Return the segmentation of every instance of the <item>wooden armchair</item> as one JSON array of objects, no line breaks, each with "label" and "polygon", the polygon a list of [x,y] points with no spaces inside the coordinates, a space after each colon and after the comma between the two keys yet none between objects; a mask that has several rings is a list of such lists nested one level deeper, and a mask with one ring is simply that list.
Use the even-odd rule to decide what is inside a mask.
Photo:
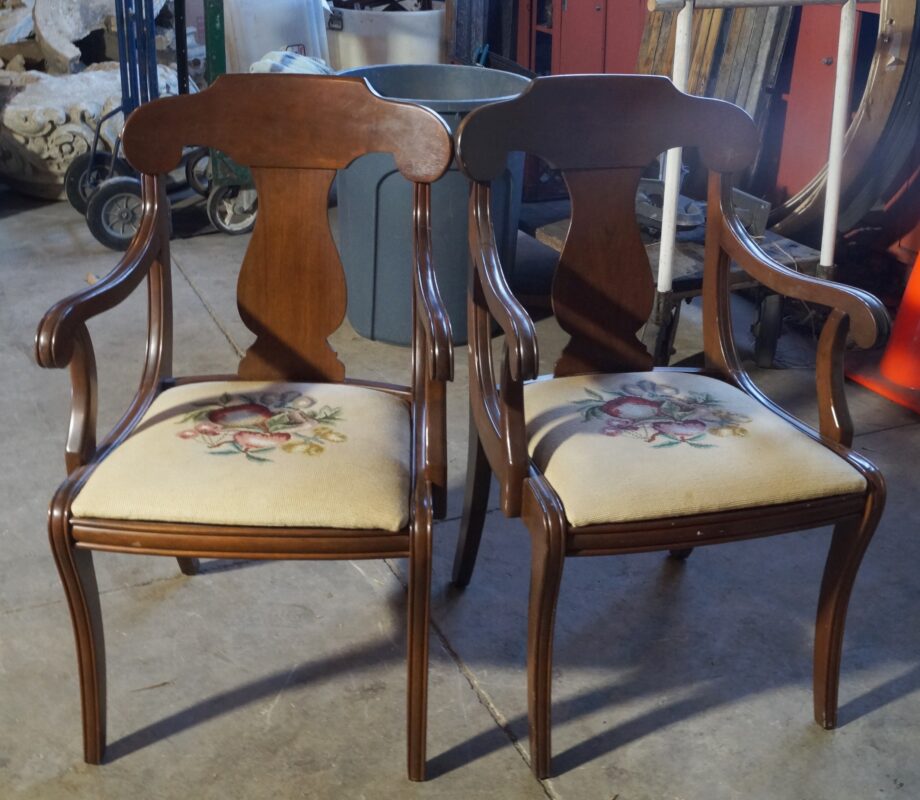
[{"label": "wooden armchair", "polygon": [[[561,76],[538,79],[518,98],[472,111],[459,128],[457,150],[462,169],[474,182],[470,208],[470,246],[473,262],[469,305],[471,424],[467,495],[454,569],[454,583],[464,587],[470,580],[484,520],[491,470],[498,480],[504,514],[523,517],[532,537],[528,646],[528,691],[532,768],[539,778],[550,774],[550,697],[554,616],[565,557],[665,550],[682,559],[695,547],[831,524],[835,525],[818,604],[814,661],[814,718],[827,729],[835,726],[841,649],[848,598],[860,562],[882,511],[886,489],[877,468],[849,448],[853,435],[843,387],[843,350],[848,333],[864,348],[886,334],[889,320],[881,304],[867,293],[797,274],[764,256],[733,215],[730,173],[744,169],[757,151],[757,131],[743,110],[723,102],[680,94],[666,78],[643,76]],[[653,310],[654,286],[634,215],[634,197],[642,169],[662,151],[675,146],[696,146],[710,171],[703,308],[705,369],[653,368],[652,358],[635,335]],[[489,215],[490,181],[499,173],[510,150],[534,153],[563,172],[572,201],[572,222],[553,280],[552,303],[556,321],[570,337],[550,377],[539,379],[535,326],[504,280]],[[819,339],[816,377],[821,430],[812,430],[764,396],[744,371],[732,339],[728,286],[730,259],[771,290],[832,309]],[[501,364],[493,364],[491,341],[494,319],[505,336]]]},{"label": "wooden armchair", "polygon": [[[99,764],[105,749],[105,672],[103,635],[92,550],[175,556],[186,574],[197,571],[197,557],[267,559],[409,559],[408,644],[408,774],[412,780],[424,780],[427,703],[428,633],[432,516],[443,513],[446,476],[445,382],[453,377],[450,326],[438,294],[429,247],[429,185],[443,174],[452,159],[451,134],[436,114],[417,106],[383,100],[360,79],[290,75],[226,75],[201,94],[157,100],[140,108],[126,123],[123,142],[128,159],[142,173],[144,213],[139,232],[120,264],[97,284],[55,305],[40,322],[35,349],[43,367],[70,367],[73,387],[71,419],[65,454],[68,476],[51,501],[49,536],[73,617],[81,687],[85,761]],[[186,144],[215,146],[252,170],[260,198],[259,218],[239,276],[237,301],[242,320],[257,337],[232,376],[177,377],[173,375],[168,207],[162,174],[175,167]],[[345,369],[326,339],[342,322],[346,306],[345,280],[327,221],[327,196],[337,170],[369,151],[391,151],[403,176],[415,184],[413,287],[412,386],[400,387],[346,380]],[[146,278],[149,301],[148,340],[142,378],[133,403],[113,430],[96,444],[96,370],[86,321],[123,301]]]}]

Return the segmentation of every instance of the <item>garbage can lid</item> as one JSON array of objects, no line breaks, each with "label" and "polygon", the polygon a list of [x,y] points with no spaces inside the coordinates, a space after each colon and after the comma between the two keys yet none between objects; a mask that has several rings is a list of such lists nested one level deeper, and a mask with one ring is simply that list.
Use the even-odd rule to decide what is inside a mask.
[{"label": "garbage can lid", "polygon": [[529,78],[509,72],[474,66],[433,64],[387,64],[361,67],[344,70],[339,73],[344,76],[364,77],[379,94],[388,98],[418,103],[438,112],[462,112],[469,111],[488,102],[510,98],[521,93],[530,82]]}]

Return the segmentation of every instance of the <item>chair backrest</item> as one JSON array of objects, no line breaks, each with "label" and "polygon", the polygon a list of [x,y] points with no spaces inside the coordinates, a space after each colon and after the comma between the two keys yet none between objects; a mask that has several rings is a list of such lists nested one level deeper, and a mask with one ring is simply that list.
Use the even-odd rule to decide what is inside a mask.
[{"label": "chair backrest", "polygon": [[452,158],[452,139],[444,122],[430,110],[411,104],[388,101],[375,94],[363,79],[326,76],[260,74],[223,76],[201,93],[157,100],[139,108],[128,120],[122,137],[127,158],[141,172],[154,175],[168,172],[180,162],[183,145],[208,146],[227,153],[234,161],[251,169],[259,200],[258,219],[238,279],[237,300],[241,318],[257,337],[238,366],[243,379],[343,381],[346,370],[326,340],[341,324],[347,306],[344,272],[328,225],[328,194],[336,172],[367,152],[390,152],[404,178],[417,183],[432,183],[445,172]]},{"label": "chair backrest", "polygon": [[726,174],[746,167],[757,152],[758,136],[754,124],[744,111],[726,102],[684,95],[665,77],[631,75],[539,77],[517,98],[477,109],[467,116],[457,134],[457,155],[464,173],[483,185],[502,173],[508,152],[521,151],[537,156],[563,173],[571,198],[571,224],[552,283],[552,304],[558,322],[571,338],[555,368],[555,375],[651,369],[652,357],[635,335],[649,317],[655,300],[652,274],[635,215],[635,196],[643,170],[662,152],[673,147],[696,147],[708,168]]}]

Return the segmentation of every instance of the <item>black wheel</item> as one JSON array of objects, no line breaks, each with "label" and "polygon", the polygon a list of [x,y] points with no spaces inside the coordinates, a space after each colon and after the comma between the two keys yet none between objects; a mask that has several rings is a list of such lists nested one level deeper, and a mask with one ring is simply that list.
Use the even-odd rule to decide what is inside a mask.
[{"label": "black wheel", "polygon": [[209,148],[201,147],[195,149],[186,156],[185,171],[187,183],[193,190],[204,197],[208,196],[210,192],[209,161]]},{"label": "black wheel", "polygon": [[[86,213],[88,201],[90,197],[102,181],[108,177],[111,160],[111,154],[99,152],[94,153],[88,152],[80,155],[73,159],[65,172],[64,187],[66,196],[73,208],[82,214]],[[112,176],[125,176],[133,174],[130,165],[123,159],[117,157]]]},{"label": "black wheel", "polygon": [[91,233],[101,243],[114,250],[126,250],[140,226],[142,214],[141,185],[139,179],[122,176],[104,181],[90,197],[86,213],[87,224]]},{"label": "black wheel", "polygon": [[238,186],[216,186],[209,195],[207,205],[207,213],[210,221],[219,231],[230,234],[242,234],[251,231],[255,223],[258,209],[258,201],[255,189],[244,189]]}]

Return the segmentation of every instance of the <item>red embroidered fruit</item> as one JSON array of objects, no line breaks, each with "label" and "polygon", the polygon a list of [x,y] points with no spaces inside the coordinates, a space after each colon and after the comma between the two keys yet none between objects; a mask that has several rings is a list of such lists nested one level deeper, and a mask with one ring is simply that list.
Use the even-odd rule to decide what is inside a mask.
[{"label": "red embroidered fruit", "polygon": [[601,411],[610,416],[634,420],[641,420],[659,416],[661,406],[663,401],[657,401],[635,396],[627,396],[613,399],[601,406]]},{"label": "red embroidered fruit", "polygon": [[244,431],[240,431],[233,436],[234,440],[238,446],[244,450],[249,450],[276,446],[286,442],[292,437],[287,433],[281,433],[267,434]]},{"label": "red embroidered fruit", "polygon": [[[690,419],[677,422],[659,422],[653,423],[652,427],[660,434],[664,434],[683,441],[696,436],[706,431],[707,427],[705,423],[699,420]],[[654,439],[657,434],[655,434],[650,441]]]},{"label": "red embroidered fruit", "polygon": [[229,406],[214,410],[208,413],[207,417],[211,422],[228,427],[235,428],[262,427],[266,419],[273,417],[273,412],[265,406],[252,403]]}]

